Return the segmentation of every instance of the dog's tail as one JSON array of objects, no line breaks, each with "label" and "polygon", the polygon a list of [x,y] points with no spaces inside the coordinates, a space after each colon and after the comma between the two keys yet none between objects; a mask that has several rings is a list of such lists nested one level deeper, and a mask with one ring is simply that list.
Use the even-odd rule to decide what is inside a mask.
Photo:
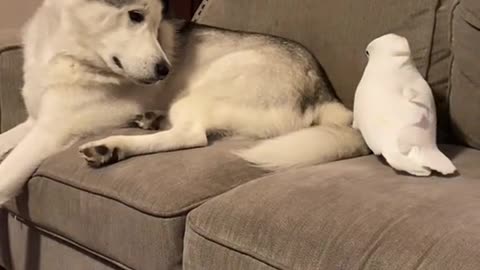
[{"label": "dog's tail", "polygon": [[314,165],[349,158],[365,155],[370,152],[363,139],[359,131],[351,127],[352,117],[352,113],[340,103],[333,103],[331,104],[325,104],[319,107],[317,114],[319,125],[304,129],[278,137],[266,140],[260,143],[252,148],[236,152],[237,155],[256,166],[273,171]]}]

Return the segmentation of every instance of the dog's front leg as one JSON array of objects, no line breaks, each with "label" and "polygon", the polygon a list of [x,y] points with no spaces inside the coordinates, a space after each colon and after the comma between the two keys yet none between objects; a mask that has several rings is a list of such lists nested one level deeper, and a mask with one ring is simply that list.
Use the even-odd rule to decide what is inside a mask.
[{"label": "dog's front leg", "polygon": [[13,198],[20,190],[40,164],[48,157],[66,148],[74,142],[72,137],[58,130],[45,128],[45,127],[34,126],[30,132],[25,137],[11,152],[7,157],[0,165],[0,206],[7,201]]},{"label": "dog's front leg", "polygon": [[101,140],[88,143],[80,147],[80,151],[90,166],[95,167],[99,167],[113,163],[132,156],[190,148],[207,146],[208,142],[205,129],[199,127],[179,128],[174,128],[169,130],[147,135],[127,136],[114,136]]},{"label": "dog's front leg", "polygon": [[11,129],[4,133],[0,134],[0,160],[11,150],[26,136],[31,129],[34,123],[34,119],[29,119],[24,122]]}]

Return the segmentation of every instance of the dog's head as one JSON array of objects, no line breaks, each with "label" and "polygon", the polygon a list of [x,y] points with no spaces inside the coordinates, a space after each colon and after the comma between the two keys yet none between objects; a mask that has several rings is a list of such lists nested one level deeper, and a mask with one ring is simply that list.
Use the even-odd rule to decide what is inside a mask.
[{"label": "dog's head", "polygon": [[162,0],[48,0],[54,2],[62,2],[61,6],[66,9],[63,14],[70,17],[63,21],[67,21],[69,34],[73,35],[79,45],[96,55],[101,60],[103,67],[117,74],[141,84],[151,84],[164,79],[169,73],[171,66],[169,54],[172,48],[175,30],[171,24],[164,20],[166,6]]}]

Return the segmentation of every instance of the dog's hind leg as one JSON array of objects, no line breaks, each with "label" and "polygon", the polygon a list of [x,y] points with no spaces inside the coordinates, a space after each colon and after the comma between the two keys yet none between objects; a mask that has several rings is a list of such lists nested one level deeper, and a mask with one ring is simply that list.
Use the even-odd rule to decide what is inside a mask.
[{"label": "dog's hind leg", "polygon": [[164,130],[168,129],[169,125],[168,126],[167,112],[159,110],[155,111],[151,111],[141,114],[135,116],[135,117],[131,122],[129,126],[134,127],[135,127],[146,130]]},{"label": "dog's hind leg", "polygon": [[7,201],[13,198],[21,189],[43,160],[67,147],[74,142],[66,133],[54,132],[44,127],[34,126],[30,132],[25,137],[10,153],[4,161],[0,165],[0,206]]},{"label": "dog's hind leg", "polygon": [[133,136],[114,136],[101,140],[88,143],[80,147],[80,151],[90,166],[95,167],[99,167],[113,163],[132,156],[183,149],[206,146],[208,142],[205,129],[193,126],[182,128],[175,127],[166,131],[162,131],[154,134]]},{"label": "dog's hind leg", "polygon": [[29,119],[13,128],[4,133],[0,134],[0,160],[2,160],[6,154],[14,148],[27,134],[31,129],[34,123],[33,119]]}]

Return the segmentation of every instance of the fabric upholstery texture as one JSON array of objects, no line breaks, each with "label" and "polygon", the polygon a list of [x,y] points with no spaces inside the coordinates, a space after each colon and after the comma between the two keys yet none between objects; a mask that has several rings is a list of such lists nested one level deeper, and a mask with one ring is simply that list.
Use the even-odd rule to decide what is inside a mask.
[{"label": "fabric upholstery texture", "polygon": [[[235,141],[220,141],[214,143],[209,147],[144,156],[133,158],[102,169],[90,169],[79,156],[76,146],[47,160],[38,170],[28,184],[27,190],[15,201],[8,205],[9,210],[49,231],[62,236],[133,269],[179,269],[181,262],[186,214],[206,200],[264,174],[261,170],[249,166],[229,151],[247,146],[249,142]],[[140,133],[135,130],[120,130],[119,133]]]},{"label": "fabric upholstery texture", "polygon": [[10,257],[11,257],[9,245],[8,229],[7,222],[8,218],[6,210],[0,209],[0,266],[7,267],[11,266],[10,265]]},{"label": "fabric upholstery texture", "polygon": [[3,48],[0,47],[0,131],[3,132],[11,128],[24,121],[27,117],[21,94],[21,89],[23,84],[22,71],[23,60],[22,51],[18,46],[10,46]]},{"label": "fabric upholstery texture", "polygon": [[450,48],[451,44],[451,37],[452,13],[458,0],[439,0],[438,3],[433,32],[429,66],[426,78],[433,91],[435,98],[438,116],[438,123],[439,139],[444,142],[452,142],[453,140],[449,131],[450,129],[449,114],[449,83],[450,67],[452,55]]},{"label": "fabric upholstery texture", "polygon": [[277,268],[268,264],[267,262],[259,260],[253,256],[242,252],[234,248],[205,238],[194,230],[189,226],[186,227],[186,248],[184,254],[184,258],[183,269],[196,269],[200,270],[209,269],[215,270],[220,269],[237,270],[272,270]]},{"label": "fabric upholstery texture", "polygon": [[453,15],[453,28],[452,39],[453,61],[451,69],[452,73],[450,95],[450,103],[452,128],[459,139],[470,146],[480,149],[480,87],[480,2],[477,0],[463,0],[456,8]]},{"label": "fabric upholstery texture", "polygon": [[12,266],[6,269],[26,270],[104,270],[127,269],[120,266],[102,259],[91,254],[86,254],[73,245],[68,244],[60,239],[54,238],[42,232],[24,224],[14,217],[10,215],[8,220],[9,238],[13,240],[11,242]]},{"label": "fabric upholstery texture", "polygon": [[[446,152],[453,160],[459,169],[459,175],[451,178],[418,178],[397,174],[373,156],[337,162],[307,169],[291,171],[253,181],[213,199],[191,212],[188,218],[185,244],[184,269],[244,269],[236,265],[249,265],[251,269],[270,269],[266,264],[275,269],[457,269],[480,269],[480,197],[478,191],[480,187],[480,151],[449,146]],[[231,268],[221,268],[227,264]],[[259,261],[254,264],[251,259]]]}]

